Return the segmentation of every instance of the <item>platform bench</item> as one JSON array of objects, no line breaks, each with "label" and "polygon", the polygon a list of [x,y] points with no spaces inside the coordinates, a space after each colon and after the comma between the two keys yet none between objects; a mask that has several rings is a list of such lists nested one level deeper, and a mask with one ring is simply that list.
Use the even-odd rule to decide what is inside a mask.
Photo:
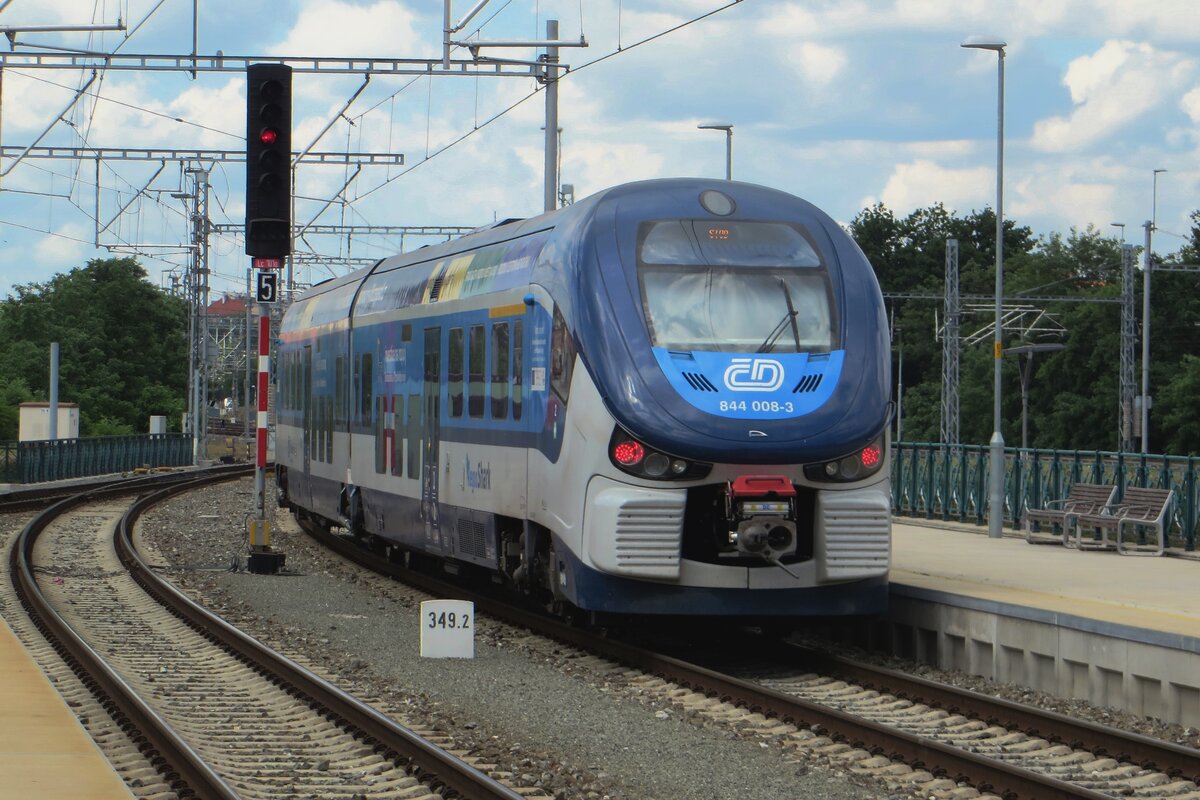
[{"label": "platform bench", "polygon": [[[1030,543],[1059,543],[1069,546],[1068,533],[1069,526],[1067,518],[1082,514],[1098,514],[1115,501],[1117,486],[1086,483],[1074,483],[1065,499],[1049,501],[1043,509],[1026,509],[1025,518],[1026,540]],[[1057,535],[1052,538],[1036,536],[1042,525],[1048,525],[1052,531],[1056,529],[1061,533],[1061,539]]]},{"label": "platform bench", "polygon": [[[1065,523],[1064,540],[1074,531],[1075,539],[1074,546],[1083,549],[1105,549],[1113,547],[1122,555],[1161,555],[1165,548],[1165,536],[1174,495],[1173,490],[1127,487],[1120,503],[1110,504],[1097,512],[1073,515]],[[1155,539],[1150,546],[1125,544],[1123,533],[1128,527],[1136,531],[1148,528],[1154,531]],[[1084,532],[1097,532],[1100,536],[1098,540],[1084,540]],[[1114,534],[1114,542],[1109,542],[1109,533]]]}]

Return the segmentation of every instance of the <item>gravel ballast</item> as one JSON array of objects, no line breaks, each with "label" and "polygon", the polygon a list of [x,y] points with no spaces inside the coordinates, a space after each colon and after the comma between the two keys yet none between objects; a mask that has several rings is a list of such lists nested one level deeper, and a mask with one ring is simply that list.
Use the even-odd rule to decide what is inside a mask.
[{"label": "gravel ballast", "polygon": [[[474,660],[424,659],[419,656],[419,601],[432,598],[356,567],[312,543],[285,512],[274,511],[273,544],[288,555],[285,575],[263,576],[229,571],[231,564],[243,563],[246,550],[245,522],[252,504],[252,484],[244,479],[173,500],[143,518],[140,537],[154,563],[165,565],[172,581],[234,624],[332,680],[411,728],[442,732],[450,749],[465,751],[507,774],[517,786],[535,787],[557,798],[626,800],[696,798],[854,798],[907,796],[819,756],[781,747],[776,741],[664,703],[659,693],[645,691],[623,668],[485,618],[477,622]],[[851,653],[855,657],[1023,703],[1193,746],[1200,744],[1198,731],[984,679],[864,653]]]},{"label": "gravel ballast", "polygon": [[173,581],[234,624],[321,673],[413,728],[438,730],[452,737],[454,746],[512,773],[514,784],[539,788],[554,797],[593,800],[676,800],[680,798],[736,798],[747,800],[817,797],[846,800],[881,796],[880,785],[716,725],[702,723],[642,693],[621,668],[484,618],[477,623],[474,659],[428,659],[419,657],[419,601],[430,598],[363,571],[314,545],[282,511],[274,514],[273,545],[287,554],[286,573],[274,577],[226,571],[245,551],[245,520],[252,501],[252,484],[243,480],[173,500],[142,518],[139,540],[153,562],[166,565]]}]

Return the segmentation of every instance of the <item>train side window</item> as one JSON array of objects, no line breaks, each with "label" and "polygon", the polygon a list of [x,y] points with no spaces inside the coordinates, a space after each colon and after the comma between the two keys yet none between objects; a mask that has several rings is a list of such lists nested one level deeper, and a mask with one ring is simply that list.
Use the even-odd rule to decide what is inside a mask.
[{"label": "train side window", "polygon": [[447,376],[450,406],[449,417],[461,417],[463,413],[464,342],[464,332],[462,328],[451,328],[449,332],[449,367]]},{"label": "train side window", "polygon": [[387,447],[387,395],[380,395],[376,401],[376,416],[374,421],[375,455],[375,469],[378,474],[382,474],[386,471]]},{"label": "train side window", "polygon": [[298,382],[301,392],[302,418],[308,449],[308,458],[316,460],[318,456],[318,442],[317,438],[318,424],[318,410],[315,406],[315,398],[313,394],[313,383],[311,374],[312,358],[312,351],[311,346],[305,346],[297,374]]},{"label": "train side window", "polygon": [[407,437],[408,441],[407,460],[407,471],[410,478],[418,478],[420,466],[419,460],[420,454],[419,442],[421,437],[421,427],[420,412],[421,408],[420,395],[411,393],[408,397],[407,410]]},{"label": "train side window", "polygon": [[372,421],[371,416],[373,404],[373,353],[363,353],[361,359],[360,417],[361,423],[365,426],[370,425]]},{"label": "train side window", "polygon": [[523,392],[523,320],[516,320],[513,325],[512,344],[512,363],[513,367],[512,386],[512,412],[514,420],[520,420],[522,416]]},{"label": "train side window", "polygon": [[287,359],[285,373],[287,384],[287,388],[284,394],[287,399],[287,403],[289,410],[294,410],[298,407],[297,398],[298,394],[296,377],[298,361],[296,357],[297,353],[289,353]]},{"label": "train side window", "polygon": [[493,419],[503,420],[508,418],[509,366],[509,322],[499,322],[492,325],[492,357],[491,380],[491,414]]},{"label": "train side window", "polygon": [[556,306],[553,319],[551,349],[551,382],[553,390],[565,403],[568,398],[575,355],[575,349],[572,337],[558,306]]},{"label": "train side window", "polygon": [[393,476],[402,477],[404,465],[403,459],[404,453],[404,445],[406,437],[406,430],[404,426],[404,395],[392,395],[391,401],[392,407],[392,439],[393,445],[391,459],[391,472]]},{"label": "train side window", "polygon": [[322,407],[324,411],[323,417],[323,437],[325,452],[325,456],[323,460],[327,463],[333,463],[333,397],[326,396],[322,400]]},{"label": "train side window", "polygon": [[360,416],[359,410],[361,406],[361,360],[351,357],[352,379],[352,397],[348,398],[348,405],[347,407],[348,419],[351,423],[359,421]]},{"label": "train side window", "polygon": [[345,357],[340,355],[335,358],[335,399],[334,418],[335,424],[343,425],[346,420],[346,372]]},{"label": "train side window", "polygon": [[484,416],[486,346],[485,325],[476,325],[471,327],[470,333],[468,413],[470,417],[479,418]]}]

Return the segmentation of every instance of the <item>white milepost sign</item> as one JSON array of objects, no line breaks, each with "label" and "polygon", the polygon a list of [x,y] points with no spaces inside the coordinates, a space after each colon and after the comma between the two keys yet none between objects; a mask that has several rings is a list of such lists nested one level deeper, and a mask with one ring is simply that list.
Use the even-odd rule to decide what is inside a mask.
[{"label": "white milepost sign", "polygon": [[420,611],[420,656],[432,658],[473,658],[475,619],[473,602],[457,600],[434,600],[421,602]]}]

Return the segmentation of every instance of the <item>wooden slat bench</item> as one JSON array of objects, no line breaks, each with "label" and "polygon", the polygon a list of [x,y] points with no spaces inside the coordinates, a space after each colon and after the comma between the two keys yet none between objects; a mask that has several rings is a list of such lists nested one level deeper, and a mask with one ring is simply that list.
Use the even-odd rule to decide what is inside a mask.
[{"label": "wooden slat bench", "polygon": [[[1084,549],[1105,549],[1114,546],[1119,553],[1126,555],[1161,555],[1165,547],[1165,530],[1169,522],[1169,515],[1173,498],[1173,490],[1127,487],[1120,503],[1110,505],[1096,513],[1087,513],[1075,515],[1064,523],[1066,528],[1064,537],[1068,536],[1073,527],[1075,534],[1075,546]],[[1150,547],[1125,544],[1123,534],[1127,528],[1135,530],[1150,528],[1155,532],[1155,539]],[[1099,531],[1100,537],[1099,541],[1085,539],[1084,534]],[[1114,534],[1114,541],[1109,543],[1109,533]]]},{"label": "wooden slat bench", "polygon": [[[1067,517],[1082,514],[1097,514],[1114,502],[1117,489],[1115,485],[1106,485],[1086,483],[1076,483],[1071,488],[1066,498],[1048,502],[1044,508],[1036,509],[1025,509],[1025,520],[1026,538],[1029,543],[1058,543],[1069,545]],[[1035,535],[1042,525],[1049,525],[1052,531],[1056,528],[1061,532],[1061,536],[1048,537]]]}]

